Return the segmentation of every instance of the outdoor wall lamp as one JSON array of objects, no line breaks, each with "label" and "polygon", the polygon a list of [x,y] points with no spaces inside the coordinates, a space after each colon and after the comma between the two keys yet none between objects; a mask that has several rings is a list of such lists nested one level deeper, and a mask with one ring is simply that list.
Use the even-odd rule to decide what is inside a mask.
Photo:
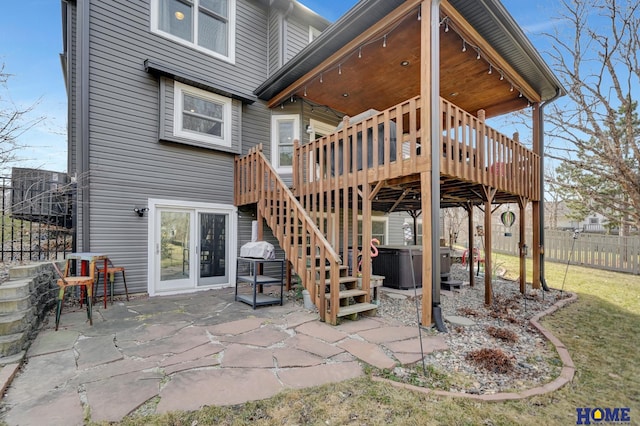
[{"label": "outdoor wall lamp", "polygon": [[521,248],[521,252],[522,256],[527,256],[528,254],[528,247],[525,243]]},{"label": "outdoor wall lamp", "polygon": [[149,210],[149,208],[145,207],[146,208],[141,208],[135,207],[133,210],[134,212],[138,214],[139,217],[143,217],[145,212],[148,212]]}]

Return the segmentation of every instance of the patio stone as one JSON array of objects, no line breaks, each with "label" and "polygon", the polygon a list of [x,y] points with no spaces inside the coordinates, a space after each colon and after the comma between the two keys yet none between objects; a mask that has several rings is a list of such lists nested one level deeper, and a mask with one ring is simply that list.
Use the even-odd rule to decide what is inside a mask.
[{"label": "patio stone", "polygon": [[221,342],[227,342],[243,344],[262,347],[269,347],[286,339],[290,336],[283,331],[277,330],[271,326],[266,326],[238,335],[218,337]]},{"label": "patio stone", "polygon": [[242,334],[260,327],[265,320],[262,318],[257,318],[247,318],[240,320],[217,325],[209,328],[209,332],[215,335],[235,335]]},{"label": "patio stone", "polygon": [[358,335],[367,341],[374,343],[382,343],[395,341],[418,337],[419,333],[417,327],[398,326],[400,327],[382,327],[370,330],[359,332]]},{"label": "patio stone", "polygon": [[331,343],[335,343],[349,336],[345,333],[340,331],[331,326],[324,323],[316,322],[310,322],[301,325],[296,328],[296,332],[305,334],[325,341]]},{"label": "patio stone", "polygon": [[193,369],[199,369],[205,367],[214,367],[220,365],[220,361],[217,357],[212,356],[208,357],[199,359],[176,364],[173,364],[163,368],[166,375],[171,375],[177,372],[185,371]]},{"label": "patio stone", "polygon": [[[10,405],[32,400],[38,399],[55,389],[65,387],[65,383],[77,374],[75,356],[73,350],[69,350],[35,357],[30,359],[28,364],[28,368],[23,368],[23,371],[15,377],[12,383],[10,391],[4,396],[3,401]],[[77,390],[73,390],[77,395]]]},{"label": "patio stone", "polygon": [[121,360],[106,364],[103,364],[90,369],[78,372],[77,376],[72,379],[69,383],[74,385],[87,383],[106,379],[110,377],[119,377],[146,370],[157,367],[157,363],[144,359],[145,360],[126,358]]},{"label": "patio stone", "polygon": [[451,315],[453,316],[445,316],[445,318],[444,319],[453,325],[458,326],[470,326],[475,325],[475,322],[467,318],[459,316]]},{"label": "patio stone", "polygon": [[276,360],[278,368],[304,367],[318,365],[323,363],[324,359],[301,350],[286,348],[278,348],[273,350],[273,356]]},{"label": "patio stone", "polygon": [[381,327],[381,322],[372,318],[365,317],[355,321],[346,321],[340,324],[336,328],[339,330],[344,332],[348,334],[357,334],[362,331],[369,330]]},{"label": "patio stone", "polygon": [[181,363],[194,361],[206,358],[213,358],[214,355],[224,350],[224,346],[219,344],[207,343],[181,353],[174,355],[168,357],[160,363],[160,367],[164,367]]},{"label": "patio stone", "polygon": [[285,346],[292,346],[305,351],[319,356],[325,358],[329,358],[345,351],[344,349],[331,345],[327,343],[304,334],[297,334],[284,342]]},{"label": "patio stone", "polygon": [[272,352],[271,350],[259,348],[252,348],[247,346],[235,344],[231,344],[224,352],[221,363],[223,367],[246,368],[271,368],[275,367]]},{"label": "patio stone", "polygon": [[[421,353],[420,344],[420,337],[415,337],[417,338],[400,341],[386,343],[383,345],[393,352],[412,353]],[[442,336],[423,336],[422,341],[422,349],[426,355],[427,354],[437,351],[449,350],[449,347]]]},{"label": "patio stone", "polygon": [[84,411],[77,390],[67,391],[59,389],[47,392],[39,398],[30,400],[22,404],[13,407],[6,415],[4,419],[7,424],[12,425],[22,425],[45,424],[48,426],[72,426],[84,424]]},{"label": "patio stone", "polygon": [[362,368],[358,362],[348,362],[339,364],[325,364],[317,366],[279,370],[277,374],[284,385],[289,388],[302,388],[322,385],[324,384],[344,381],[361,376],[363,373]]},{"label": "patio stone", "polygon": [[85,338],[87,339],[79,339],[75,345],[79,355],[77,361],[78,369],[82,370],[100,365],[114,362],[123,358],[122,354],[115,346],[114,340],[113,336],[109,335],[108,336]]},{"label": "patio stone", "polygon": [[57,332],[52,330],[45,330],[39,334],[29,348],[27,355],[28,357],[32,357],[72,349],[80,334],[79,332],[75,331],[61,330]]},{"label": "patio stone", "polygon": [[161,399],[155,412],[160,413],[178,410],[197,410],[206,405],[231,405],[268,398],[280,392],[283,388],[273,373],[265,369],[236,368],[232,369],[214,369],[190,371],[177,373],[160,392]]},{"label": "patio stone", "polygon": [[86,384],[87,401],[91,408],[91,421],[118,421],[128,414],[136,409],[145,402],[158,394],[161,380],[161,376],[157,373],[147,373],[137,372],[124,377],[120,376]]},{"label": "patio stone", "polygon": [[349,339],[340,343],[339,346],[343,348],[361,360],[376,367],[381,369],[392,368],[397,364],[393,359],[389,358],[379,346],[374,344],[353,339]]}]

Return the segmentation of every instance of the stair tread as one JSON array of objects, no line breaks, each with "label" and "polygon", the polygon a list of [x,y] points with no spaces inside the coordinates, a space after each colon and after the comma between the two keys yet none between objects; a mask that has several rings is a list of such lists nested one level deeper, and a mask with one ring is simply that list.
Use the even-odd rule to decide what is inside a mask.
[{"label": "stair tread", "polygon": [[[347,277],[337,277],[339,278],[339,282],[340,284],[353,283],[358,281],[358,279],[354,277],[349,276]],[[329,278],[325,280],[325,284],[328,285],[330,285],[331,281],[331,279]]]},{"label": "stair tread", "polygon": [[[339,297],[340,299],[365,295],[367,294],[367,292],[362,290],[356,289],[352,289],[348,290],[344,290],[339,292]],[[326,299],[330,299],[331,294],[326,292],[325,297]]]},{"label": "stair tread", "polygon": [[378,307],[377,305],[369,303],[360,303],[358,304],[354,304],[347,306],[340,307],[337,316],[340,317],[350,315],[356,313],[368,311],[377,309]]}]

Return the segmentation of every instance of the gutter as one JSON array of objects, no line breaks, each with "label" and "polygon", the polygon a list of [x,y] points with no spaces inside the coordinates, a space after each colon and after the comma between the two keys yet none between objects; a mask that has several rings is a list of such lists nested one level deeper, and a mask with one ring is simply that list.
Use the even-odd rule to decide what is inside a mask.
[{"label": "gutter", "polygon": [[545,235],[544,218],[544,138],[544,107],[558,99],[565,94],[561,86],[557,86],[556,93],[552,98],[540,104],[538,109],[539,119],[540,148],[540,152],[538,154],[540,158],[540,187],[542,196],[540,200],[540,210],[539,214],[540,228],[540,240],[543,248],[540,252],[540,281],[544,290],[549,292],[549,288],[546,282],[545,274],[544,251],[544,239]]}]

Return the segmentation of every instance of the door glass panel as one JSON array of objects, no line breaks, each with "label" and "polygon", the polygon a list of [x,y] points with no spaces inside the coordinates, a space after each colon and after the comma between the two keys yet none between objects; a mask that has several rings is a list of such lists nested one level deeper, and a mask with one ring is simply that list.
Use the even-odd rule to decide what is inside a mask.
[{"label": "door glass panel", "polygon": [[190,256],[190,218],[191,216],[189,212],[181,212],[161,211],[161,218],[160,269],[160,280],[163,281],[187,279],[190,277],[190,270],[189,266]]},{"label": "door glass panel", "polygon": [[200,273],[198,283],[199,286],[206,285],[219,284],[228,282],[228,252],[227,248],[228,220],[228,214],[200,213],[200,254]]}]

